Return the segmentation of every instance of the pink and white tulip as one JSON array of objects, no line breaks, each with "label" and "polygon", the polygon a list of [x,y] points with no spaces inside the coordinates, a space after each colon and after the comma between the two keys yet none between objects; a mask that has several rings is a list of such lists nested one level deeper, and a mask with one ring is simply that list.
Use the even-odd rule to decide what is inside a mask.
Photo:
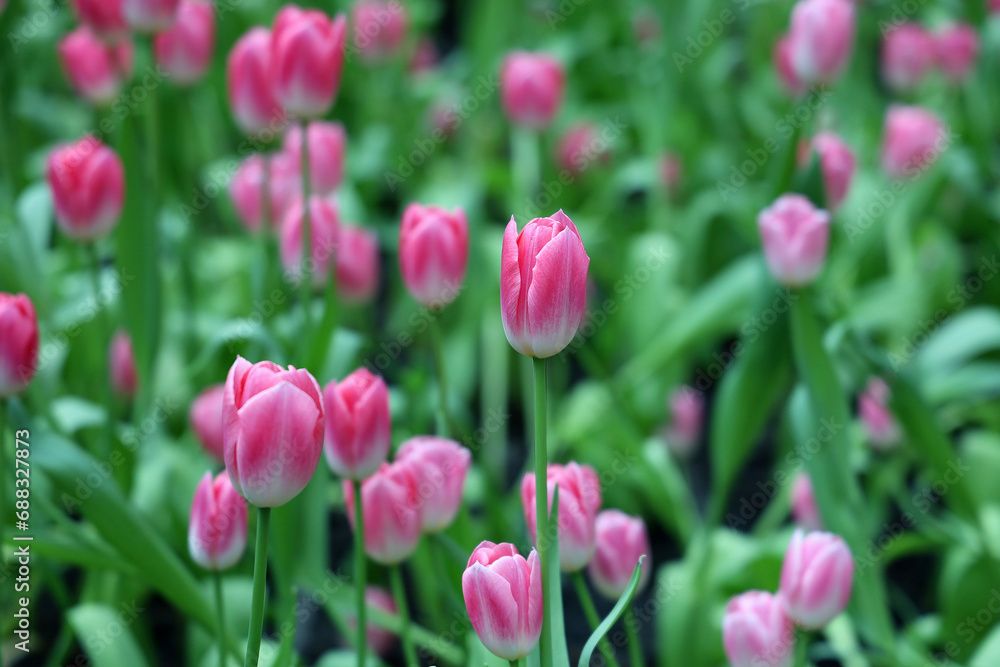
[{"label": "pink and white tulip", "polygon": [[723,618],[723,637],[725,652],[732,667],[791,667],[793,660],[794,634],[793,627],[778,597],[763,591],[749,591],[730,599]]},{"label": "pink and white tulip", "polygon": [[170,28],[176,20],[181,0],[121,0],[123,4],[123,12],[126,21],[130,28],[136,32],[149,33],[161,32]]},{"label": "pink and white tulip", "polygon": [[72,4],[80,21],[88,26],[96,33],[109,42],[114,42],[128,35],[128,27],[125,20],[122,0],[72,0]]},{"label": "pink and white tulip", "polygon": [[871,377],[858,400],[858,413],[870,443],[874,448],[884,451],[892,448],[899,444],[901,437],[901,432],[898,422],[889,407],[890,390],[886,383],[880,377]]},{"label": "pink and white tulip", "polygon": [[[310,231],[311,279],[314,287],[324,286],[334,269],[339,241],[339,215],[336,205],[331,201],[317,195],[310,198],[309,212],[310,216]],[[303,236],[305,208],[300,200],[296,200],[288,209],[283,218],[281,225],[280,251],[282,263],[290,276],[298,276],[303,270]]]},{"label": "pink and white tulip", "polygon": [[374,232],[355,226],[345,226],[340,229],[340,250],[336,258],[336,277],[339,296],[345,301],[351,303],[361,303],[370,301],[378,290],[381,272],[381,263],[378,240]]},{"label": "pink and white tulip", "polygon": [[[421,534],[421,515],[416,481],[411,468],[408,464],[397,462],[391,464],[383,463],[374,474],[364,480],[361,485],[364,542],[366,554],[381,565],[395,565],[409,557],[415,549]],[[343,485],[347,515],[352,527],[356,533],[353,483],[349,480],[344,480]]]},{"label": "pink and white tulip", "polygon": [[692,453],[700,440],[703,428],[704,410],[704,399],[700,392],[688,386],[683,386],[673,391],[669,398],[668,405],[671,419],[666,438],[668,446],[677,456],[686,457]]},{"label": "pink and white tulip", "polygon": [[238,39],[227,57],[227,88],[229,101],[236,123],[247,134],[255,135],[266,131],[277,132],[285,123],[285,114],[274,93],[271,83],[272,56],[271,51],[271,33],[265,28],[257,27],[252,29]]},{"label": "pink and white tulip", "polygon": [[371,61],[382,60],[396,53],[402,45],[406,37],[409,21],[405,5],[399,0],[362,0],[353,7],[351,16],[354,33],[353,45],[364,59]]},{"label": "pink and white tulip", "polygon": [[965,79],[974,66],[980,49],[980,41],[978,32],[972,25],[962,23],[949,26],[940,31],[934,36],[935,48],[938,63],[947,78],[953,82],[958,82]]},{"label": "pink and white tulip", "polygon": [[853,584],[854,564],[850,550],[842,538],[831,533],[819,532],[806,533],[800,529],[794,533],[783,562],[779,595],[788,616],[797,624],[808,629],[817,629],[826,625],[844,610],[850,598]]},{"label": "pink and white tulip", "polygon": [[796,524],[806,530],[821,530],[822,522],[810,477],[805,472],[800,472],[793,480],[791,492],[791,506],[792,516]]},{"label": "pink and white tulip", "polygon": [[[563,571],[574,572],[583,568],[592,559],[595,549],[595,520],[602,503],[600,483],[594,468],[571,462],[566,465],[548,464],[547,475],[548,510],[551,514],[555,488],[559,487],[558,535],[560,566]],[[534,473],[526,473],[522,479],[521,496],[529,535],[533,543],[537,544],[536,490]],[[551,542],[551,536],[542,536]]]},{"label": "pink and white tulip", "polygon": [[900,25],[889,31],[883,39],[881,62],[882,75],[890,87],[899,91],[911,91],[920,84],[934,67],[936,62],[936,44],[931,34],[919,23],[912,22]]},{"label": "pink and white tulip", "polygon": [[461,290],[465,276],[469,252],[468,226],[465,213],[461,208],[448,211],[440,207],[411,203],[404,211],[400,228],[399,247],[400,268],[404,283],[414,299],[426,306],[438,306],[450,303],[456,298]]},{"label": "pink and white tulip", "polygon": [[48,182],[52,195],[56,219],[61,231],[71,238],[82,241],[92,241],[102,237],[112,229],[119,219],[124,202],[125,188],[125,176],[123,164],[116,153],[93,136],[87,136],[74,143],[63,145],[55,149],[49,157],[47,167]]},{"label": "pink and white tulip", "polygon": [[182,0],[177,15],[177,21],[168,30],[158,33],[154,39],[154,51],[157,62],[167,71],[173,81],[181,85],[190,85],[202,78],[212,61],[215,42],[215,15],[212,3],[205,0]]},{"label": "pink and white tulip", "polygon": [[609,509],[601,512],[597,515],[595,523],[596,545],[595,553],[587,568],[596,589],[609,599],[616,600],[624,593],[631,578],[633,571],[641,556],[646,556],[647,560],[643,564],[637,590],[643,590],[648,584],[651,567],[649,561],[652,554],[646,527],[642,518],[630,516],[619,510]]},{"label": "pink and white tulip", "polygon": [[110,344],[108,358],[110,383],[113,390],[119,396],[130,398],[135,395],[138,383],[138,377],[132,341],[128,333],[120,329],[113,337]]},{"label": "pink and white tulip", "polygon": [[[396,634],[379,626],[370,620],[366,625],[365,633],[367,644],[373,648],[375,652],[384,657],[393,649],[397,640]],[[370,585],[365,588],[365,599],[366,605],[390,614],[398,614],[398,608],[392,594],[385,589],[377,586]],[[357,629],[357,616],[353,614],[347,617],[347,626],[352,629]]]},{"label": "pink and white tulip", "polygon": [[885,122],[882,150],[882,167],[891,178],[899,180],[905,178],[914,178],[932,165],[947,146],[947,137],[941,121],[937,115],[927,109],[917,106],[894,105],[888,109]]},{"label": "pink and white tulip", "polygon": [[323,396],[328,417],[325,434],[324,451],[328,464],[335,474],[348,479],[359,480],[370,476],[385,462],[389,452],[391,432],[391,421],[388,389],[383,379],[363,367],[354,371],[340,382],[332,381],[324,387]]},{"label": "pink and white tulip", "polygon": [[[310,185],[312,194],[325,195],[332,194],[341,183],[344,176],[346,145],[347,140],[344,128],[340,123],[321,121],[311,121],[307,127]],[[296,124],[288,129],[283,142],[283,150],[293,165],[301,165],[302,134],[300,125]]]},{"label": "pink and white tulip", "polygon": [[501,71],[500,83],[503,106],[508,117],[513,123],[535,129],[539,129],[549,125],[558,112],[562,101],[565,75],[562,66],[553,58],[545,54],[517,51],[509,54],[504,60]]},{"label": "pink and white tulip", "polygon": [[855,9],[853,0],[799,0],[792,11],[788,46],[791,65],[798,79],[806,84],[832,83],[840,75],[851,55],[855,33]]},{"label": "pink and white tulip", "polygon": [[791,48],[791,41],[787,34],[782,36],[776,41],[772,54],[772,59],[774,68],[782,87],[789,96],[797,97],[805,91],[805,86],[796,71],[792,63]]},{"label": "pink and white tulip", "polygon": [[233,487],[226,471],[222,471],[213,480],[211,472],[206,472],[196,490],[192,504],[188,534],[188,545],[192,560],[205,569],[219,571],[232,567],[241,559],[245,548],[247,535],[247,503]]},{"label": "pink and white tulip", "polygon": [[472,459],[470,450],[455,441],[435,436],[415,436],[404,442],[397,451],[395,460],[410,465],[417,483],[423,532],[437,532],[445,529],[452,523],[461,505],[464,483]]},{"label": "pink and white tulip", "polygon": [[607,163],[610,157],[609,144],[598,133],[597,129],[591,123],[580,123],[569,128],[562,136],[557,147],[556,156],[556,161],[559,168],[574,176],[582,174],[589,166],[595,162]]},{"label": "pink and white tulip", "polygon": [[225,389],[224,384],[218,384],[209,387],[200,393],[192,403],[189,410],[189,420],[191,427],[203,449],[220,462],[224,462],[223,408]]},{"label": "pink and white tulip", "polygon": [[322,116],[330,109],[339,88],[345,53],[346,17],[341,14],[332,19],[323,12],[315,9],[303,9],[295,5],[285,5],[279,12],[274,22],[271,45],[272,62],[271,79],[275,96],[289,113],[298,118],[312,118]]},{"label": "pink and white tulip", "polygon": [[68,34],[59,42],[58,51],[61,63],[68,79],[75,92],[95,106],[107,106],[117,97],[121,90],[123,81],[131,77],[132,69],[133,48],[132,43],[127,37],[114,44],[107,44],[85,24]]},{"label": "pink and white tulip", "polygon": [[827,253],[830,217],[825,210],[815,208],[807,198],[798,194],[784,194],[769,207],[760,212],[757,220],[767,264],[771,273],[780,283],[790,286],[803,286],[813,281],[822,268]]},{"label": "pink and white tulip", "polygon": [[856,162],[853,152],[839,136],[831,132],[820,132],[812,139],[812,147],[819,156],[820,170],[822,174],[827,208],[835,210],[841,205],[847,194],[856,168]]},{"label": "pink and white tulip", "polygon": [[26,388],[35,375],[38,364],[39,334],[36,311],[30,298],[23,294],[12,294],[0,292],[0,338],[3,342],[0,352],[0,397],[8,397],[19,393]]}]

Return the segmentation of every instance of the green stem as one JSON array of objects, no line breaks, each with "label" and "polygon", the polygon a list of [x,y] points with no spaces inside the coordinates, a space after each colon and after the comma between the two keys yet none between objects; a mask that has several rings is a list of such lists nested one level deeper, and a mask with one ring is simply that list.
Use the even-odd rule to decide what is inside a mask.
[{"label": "green stem", "polygon": [[520,660],[509,660],[509,666],[512,667],[519,667]]},{"label": "green stem", "polygon": [[627,637],[629,657],[631,667],[644,667],[644,658],[641,644],[638,632],[638,622],[631,609],[626,612],[624,621]]},{"label": "green stem", "polygon": [[406,661],[407,667],[419,667],[419,662],[410,634],[410,617],[403,582],[401,565],[397,565],[390,568],[391,584],[401,620],[401,630],[400,635]]},{"label": "green stem", "polygon": [[[115,404],[110,385],[110,372],[108,368],[108,355],[111,336],[106,326],[106,319],[101,302],[101,266],[99,254],[95,243],[88,243],[86,248],[90,257],[93,297],[95,301],[94,320],[98,348],[97,353],[100,394],[105,409],[103,455],[109,455],[114,445],[114,422]],[[128,487],[123,485],[123,489]]]},{"label": "green stem", "polygon": [[450,436],[450,422],[448,410],[448,396],[443,341],[443,337],[439,321],[436,317],[430,325],[437,382],[439,391],[437,429],[438,434],[446,437]]},{"label": "green stem", "polygon": [[794,667],[807,667],[808,663],[808,646],[810,634],[806,631],[801,631],[796,633],[795,643],[794,647],[795,657],[793,663]]},{"label": "green stem", "polygon": [[534,198],[539,187],[541,178],[541,171],[539,151],[539,137],[536,131],[526,128],[512,127],[511,143],[512,163],[513,172],[512,177],[514,200],[511,210],[515,217],[522,214],[533,218],[537,205]]},{"label": "green stem", "polygon": [[357,613],[357,633],[356,648],[358,659],[358,667],[363,667],[366,660],[366,602],[365,598],[366,582],[366,556],[364,546],[364,527],[362,505],[361,480],[352,480],[355,509],[355,534],[354,538],[355,574],[355,597]]},{"label": "green stem", "polygon": [[536,546],[538,551],[542,575],[543,595],[543,622],[540,640],[540,667],[552,667],[551,604],[554,595],[558,595],[557,582],[552,582],[548,576],[548,526],[549,520],[547,498],[547,458],[546,441],[547,419],[547,359],[534,359],[533,360],[534,373],[535,414],[535,480],[536,502]]},{"label": "green stem", "polygon": [[[585,581],[581,571],[577,571],[573,573],[572,577],[577,594],[585,615],[592,631],[596,629],[600,623],[600,619],[593,600]],[[604,658],[606,663],[612,667],[618,667],[618,663],[616,659],[612,648],[606,638],[601,639],[598,646]]]},{"label": "green stem", "polygon": [[247,649],[244,667],[256,667],[259,659],[265,602],[268,538],[271,508],[265,507],[258,507],[258,520],[254,564],[253,592],[251,614],[247,643]]},{"label": "green stem", "polygon": [[220,572],[216,571],[214,573],[214,587],[218,626],[218,637],[219,663],[220,667],[226,667],[227,660],[226,637],[226,630],[224,610],[224,604],[222,582],[222,577]]},{"label": "green stem", "polygon": [[312,258],[311,211],[310,198],[311,192],[308,135],[308,124],[305,120],[300,123],[301,136],[302,207],[302,239],[301,296],[304,313],[304,327],[303,336],[308,348],[312,326],[312,317],[310,305],[312,298]]}]

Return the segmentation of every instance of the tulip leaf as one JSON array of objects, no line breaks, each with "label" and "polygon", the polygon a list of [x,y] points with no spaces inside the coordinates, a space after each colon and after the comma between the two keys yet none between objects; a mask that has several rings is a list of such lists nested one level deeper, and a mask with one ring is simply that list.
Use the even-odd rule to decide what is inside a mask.
[{"label": "tulip leaf", "polygon": [[88,658],[90,664],[96,667],[117,667],[123,665],[134,667],[144,667],[149,664],[142,652],[130,628],[131,624],[137,620],[136,615],[142,612],[142,607],[133,602],[132,604],[123,603],[118,609],[103,604],[89,603],[74,607],[67,613],[67,619]]},{"label": "tulip leaf", "polygon": [[624,592],[609,614],[598,626],[588,639],[581,654],[578,667],[588,667],[592,655],[601,640],[622,615],[631,602],[638,588],[642,569],[642,565],[645,555],[639,558],[632,575]]}]

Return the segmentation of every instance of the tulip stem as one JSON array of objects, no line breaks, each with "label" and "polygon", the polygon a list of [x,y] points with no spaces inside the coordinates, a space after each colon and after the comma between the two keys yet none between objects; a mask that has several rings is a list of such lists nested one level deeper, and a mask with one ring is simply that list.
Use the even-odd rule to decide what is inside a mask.
[{"label": "tulip stem", "polygon": [[251,614],[244,667],[257,667],[260,651],[265,601],[268,540],[271,508],[265,507],[258,507],[258,520],[255,550],[253,588]]},{"label": "tulip stem", "polygon": [[546,442],[547,420],[547,359],[533,358],[534,373],[535,417],[535,481],[536,503],[536,547],[538,551],[542,575],[543,593],[543,620],[540,641],[540,667],[552,667],[551,607],[553,596],[558,594],[556,582],[552,582],[548,576],[548,555],[549,535],[548,530],[547,457]]},{"label": "tulip stem", "polygon": [[364,546],[364,528],[362,504],[361,479],[352,479],[355,517],[354,547],[355,565],[355,598],[357,613],[357,627],[356,650],[358,658],[358,667],[364,667],[366,659],[366,601],[365,597],[366,585],[366,556]]},{"label": "tulip stem", "polygon": [[[585,615],[592,631],[598,627],[600,620],[592,597],[587,586],[581,571],[577,571],[573,573],[572,577],[577,594]],[[618,667],[618,663],[616,659],[612,648],[605,637],[601,639],[598,646],[604,658],[606,663],[612,667]]]},{"label": "tulip stem", "polygon": [[306,342],[307,350],[312,327],[312,315],[310,306],[312,297],[312,246],[310,191],[311,183],[308,136],[308,123],[304,120],[300,123],[301,135],[302,210],[302,262],[300,278],[302,282],[301,293],[302,304],[304,313],[304,323],[303,338]]},{"label": "tulip stem", "polygon": [[516,659],[514,660],[509,660],[509,663],[510,667],[519,667],[520,663],[520,659]]},{"label": "tulip stem", "polygon": [[406,661],[407,667],[419,667],[419,663],[410,634],[410,619],[402,575],[402,565],[398,564],[390,568],[391,585],[398,609],[401,623],[400,635]]},{"label": "tulip stem", "polygon": [[795,655],[793,663],[794,667],[808,667],[808,647],[809,633],[806,631],[799,631],[795,639],[794,650]]},{"label": "tulip stem", "polygon": [[448,410],[448,396],[443,341],[443,337],[438,319],[434,318],[431,323],[431,333],[439,396],[437,428],[438,434],[445,437],[450,437],[451,425]]},{"label": "tulip stem", "polygon": [[222,574],[218,571],[214,571],[214,588],[218,627],[218,637],[219,663],[220,667],[227,667],[226,631],[222,579]]},{"label": "tulip stem", "polygon": [[626,613],[624,621],[628,644],[630,667],[644,667],[644,658],[641,644],[638,632],[638,620],[630,608]]},{"label": "tulip stem", "polygon": [[538,204],[535,197],[539,187],[541,178],[541,172],[539,152],[539,136],[536,130],[514,126],[512,130],[511,142],[512,164],[514,172],[512,176],[516,198],[512,210],[516,218],[523,214],[529,217],[534,217],[537,212]]},{"label": "tulip stem", "polygon": [[103,371],[103,377],[99,382],[101,399],[106,411],[104,423],[104,431],[102,435],[106,451],[103,455],[109,455],[114,445],[114,400],[111,392],[108,347],[111,338],[106,328],[107,319],[104,315],[101,300],[101,269],[100,258],[96,243],[87,243],[86,247],[90,257],[92,285],[94,302],[94,320],[98,343],[98,367]]}]

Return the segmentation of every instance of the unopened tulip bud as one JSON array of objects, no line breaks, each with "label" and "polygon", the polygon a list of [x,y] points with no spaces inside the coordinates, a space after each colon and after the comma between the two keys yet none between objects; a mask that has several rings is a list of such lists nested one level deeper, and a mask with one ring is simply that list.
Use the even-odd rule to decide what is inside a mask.
[{"label": "unopened tulip bud", "polygon": [[257,134],[267,131],[274,132],[283,125],[285,117],[284,111],[274,95],[271,82],[271,33],[265,28],[258,27],[252,29],[237,40],[227,58],[227,86],[229,101],[235,120],[242,130],[248,134]]},{"label": "unopened tulip bud", "polygon": [[668,152],[662,155],[659,162],[660,180],[665,189],[670,195],[674,195],[678,190],[682,174],[683,167],[681,159],[676,153]]},{"label": "unopened tulip bud", "polygon": [[898,180],[907,177],[912,179],[931,166],[947,146],[947,137],[940,119],[932,112],[921,107],[894,105],[889,108],[886,116],[882,149],[882,166],[890,177]]},{"label": "unopened tulip bud", "polygon": [[[389,464],[384,462],[375,473],[361,483],[364,544],[366,553],[374,560],[383,565],[394,565],[400,563],[413,553],[421,535],[421,516],[416,482],[410,465],[400,462]],[[343,485],[348,519],[356,534],[353,484],[345,479]]]},{"label": "unopened tulip bud", "polygon": [[400,228],[399,257],[402,278],[410,294],[424,306],[438,306],[449,303],[457,297],[465,277],[469,251],[468,228],[465,212],[460,208],[449,211],[439,207],[411,203],[404,212]]},{"label": "unopened tulip bud", "polygon": [[842,538],[831,533],[817,532],[806,533],[800,529],[794,533],[785,555],[782,568],[779,596],[789,617],[797,624],[808,629],[817,629],[826,625],[844,610],[850,598],[853,583],[854,563],[850,550]]},{"label": "unopened tulip bud", "polygon": [[810,478],[806,473],[801,472],[794,479],[791,492],[791,506],[793,519],[797,525],[806,530],[820,530],[823,526]]},{"label": "unopened tulip bud", "polygon": [[215,44],[215,17],[213,5],[205,0],[182,0],[178,11],[176,23],[167,30],[157,34],[154,39],[154,48],[157,61],[177,84],[190,85],[202,77],[211,63]]},{"label": "unopened tulip bud", "polygon": [[383,379],[363,367],[354,371],[340,382],[332,381],[325,386],[323,394],[328,416],[324,448],[326,459],[334,473],[342,477],[355,480],[363,479],[373,474],[387,458],[390,446],[391,420],[388,389]]},{"label": "unopened tulip bud", "polygon": [[445,529],[452,523],[461,505],[463,488],[467,472],[471,464],[471,453],[467,448],[454,441],[434,436],[416,436],[405,441],[397,451],[395,461],[409,463],[417,483],[423,530],[427,532],[437,532]]},{"label": "unopened tulip bud", "polygon": [[72,4],[80,21],[88,26],[96,33],[109,42],[114,42],[127,36],[128,30],[123,11],[122,0],[72,0]]},{"label": "unopened tulip bud", "polygon": [[409,22],[405,6],[398,0],[363,0],[352,7],[352,20],[354,35],[354,45],[364,59],[371,61],[381,60],[397,52],[405,39]]},{"label": "unopened tulip bud", "polygon": [[63,68],[69,81],[75,92],[92,104],[99,106],[105,106],[111,103],[120,93],[123,81],[131,77],[133,48],[130,40],[125,38],[114,44],[106,43],[87,26],[82,26],[67,35],[59,42],[58,51]]},{"label": "unopened tulip bud", "polygon": [[901,431],[898,423],[888,406],[890,395],[890,389],[881,378],[871,377],[868,382],[864,391],[858,399],[858,413],[868,437],[869,441],[874,448],[881,450],[888,450],[899,444],[901,437]]},{"label": "unopened tulip bud", "polygon": [[439,60],[439,54],[433,40],[428,37],[423,37],[419,41],[409,63],[409,71],[414,74],[421,74],[433,71]]},{"label": "unopened tulip bud", "polygon": [[346,34],[346,18],[342,14],[331,19],[323,11],[301,8],[294,5],[285,5],[275,18],[271,44],[272,63],[271,78],[275,96],[288,112],[298,118],[310,118],[322,116],[330,109],[339,88],[343,63]]},{"label": "unopened tulip bud", "polygon": [[820,132],[812,139],[812,147],[819,156],[820,169],[822,173],[826,203],[827,207],[831,210],[838,209],[847,195],[856,167],[856,162],[853,152],[841,138],[832,132]]},{"label": "unopened tulip bud", "polygon": [[958,82],[964,79],[972,69],[978,55],[980,42],[978,33],[974,27],[968,24],[956,24],[947,27],[935,35],[937,61],[945,74],[952,82]]},{"label": "unopened tulip bud", "polygon": [[770,593],[762,591],[749,591],[730,599],[723,618],[723,636],[725,652],[732,667],[791,667],[793,660],[794,636],[793,627],[779,599]]},{"label": "unopened tulip bud", "polygon": [[650,576],[650,567],[648,559],[652,555],[645,523],[640,517],[632,517],[619,510],[609,509],[601,512],[597,515],[595,523],[596,547],[595,554],[588,567],[588,571],[595,586],[605,597],[616,601],[625,592],[635,567],[641,556],[647,556],[647,561],[642,566],[638,590],[642,590],[648,583]]},{"label": "unopened tulip bud", "polygon": [[562,100],[564,84],[564,73],[561,65],[548,55],[518,51],[508,55],[503,63],[500,82],[503,105],[508,118],[514,123],[532,128],[541,128],[550,124],[559,110]]},{"label": "unopened tulip bud", "polygon": [[224,462],[223,411],[223,407],[225,388],[224,384],[218,384],[207,388],[192,402],[189,412],[189,422],[199,442],[206,451],[220,462]]},{"label": "unopened tulip bud", "polygon": [[359,303],[370,301],[378,289],[381,271],[381,263],[378,240],[374,232],[356,226],[345,226],[340,228],[340,250],[336,257],[336,282],[339,296],[346,302]]},{"label": "unopened tulip bud", "polygon": [[229,193],[238,218],[249,231],[254,232],[260,231],[262,220],[264,183],[267,176],[267,156],[255,154],[246,158],[238,167],[229,184]]},{"label": "unopened tulip bud", "polygon": [[788,286],[802,286],[811,282],[819,273],[826,257],[829,235],[829,214],[824,210],[815,208],[806,197],[796,194],[785,194],[778,198],[774,203],[759,214],[757,221],[768,267],[775,279]]},{"label": "unopened tulip bud", "polygon": [[[592,467],[571,462],[567,465],[549,464],[547,474],[548,509],[551,514],[555,488],[559,486],[558,539],[561,570],[568,572],[575,572],[586,566],[593,556],[595,548],[595,520],[602,503],[600,483],[596,473]],[[536,537],[536,510],[535,477],[533,473],[526,473],[522,480],[521,495],[529,536],[535,545],[539,538],[551,543],[554,536]],[[555,525],[550,525],[550,529],[555,529]]]},{"label": "unopened tulip bud", "polygon": [[604,163],[608,162],[610,155],[608,142],[598,135],[597,130],[591,123],[581,123],[570,128],[561,138],[557,148],[556,156],[558,166],[563,170],[574,176],[578,176],[596,161]]},{"label": "unopened tulip bud", "polygon": [[180,0],[121,0],[123,4],[123,13],[128,24],[131,29],[138,32],[149,33],[159,32],[169,29],[176,21]]},{"label": "unopened tulip bud", "polygon": [[[373,648],[375,652],[384,657],[392,650],[396,643],[397,634],[385,629],[371,621],[366,624],[365,633],[367,644]],[[398,613],[398,608],[392,594],[388,591],[378,586],[368,585],[365,590],[365,602],[367,606],[394,615]],[[353,630],[357,628],[357,618],[353,610],[346,620],[347,626]]]},{"label": "unopened tulip bud", "polygon": [[38,362],[39,337],[37,315],[32,301],[24,294],[12,294],[0,292],[0,340],[4,341],[0,349],[0,397],[7,397],[17,394],[26,388],[36,373]]},{"label": "unopened tulip bud", "polygon": [[789,96],[796,97],[802,94],[805,90],[805,86],[792,66],[791,43],[788,35],[782,35],[775,44],[772,54],[773,65],[782,87]]},{"label": "unopened tulip bud", "polygon": [[699,392],[688,386],[683,386],[674,391],[670,396],[669,401],[670,423],[667,433],[667,445],[677,455],[683,458],[688,456],[693,452],[701,437],[703,427],[704,399]]},{"label": "unopened tulip bud", "polygon": [[213,479],[210,472],[206,472],[196,490],[192,505],[188,534],[188,545],[192,560],[205,569],[219,571],[234,566],[240,559],[244,551],[247,535],[247,503],[233,487],[226,471],[222,471]]},{"label": "unopened tulip bud", "polygon": [[[313,121],[308,124],[307,135],[308,139],[310,186],[312,194],[325,195],[332,194],[343,180],[346,148],[346,134],[342,124],[322,121]],[[301,165],[302,134],[300,126],[297,124],[290,127],[283,142],[283,152],[288,155],[292,164]]]},{"label": "unopened tulip bud", "polygon": [[898,91],[909,91],[918,86],[935,65],[936,55],[936,45],[932,36],[920,23],[911,22],[900,25],[889,31],[883,39],[881,62],[882,75],[890,87]]},{"label": "unopened tulip bud", "polygon": [[125,180],[124,167],[118,155],[91,135],[74,143],[61,146],[55,149],[49,157],[47,168],[48,183],[52,193],[56,220],[61,230],[71,238],[82,241],[93,241],[105,235],[118,221],[124,201]]},{"label": "unopened tulip bud", "polygon": [[799,80],[806,84],[831,83],[840,75],[850,57],[853,46],[855,30],[855,9],[853,0],[799,0],[793,9],[789,33],[789,52],[792,66]]},{"label": "unopened tulip bud", "polygon": [[[320,196],[312,196],[310,200],[310,231],[311,277],[314,288],[326,284],[329,276],[334,269],[339,239],[339,213],[334,203]],[[281,224],[281,258],[286,271],[292,275],[297,275],[303,271],[303,259],[302,250],[305,208],[300,200],[296,200],[288,209]]]},{"label": "unopened tulip bud", "polygon": [[122,397],[131,398],[136,392],[138,381],[138,376],[131,337],[123,330],[119,330],[112,339],[109,349],[108,361],[111,386],[115,393]]}]

